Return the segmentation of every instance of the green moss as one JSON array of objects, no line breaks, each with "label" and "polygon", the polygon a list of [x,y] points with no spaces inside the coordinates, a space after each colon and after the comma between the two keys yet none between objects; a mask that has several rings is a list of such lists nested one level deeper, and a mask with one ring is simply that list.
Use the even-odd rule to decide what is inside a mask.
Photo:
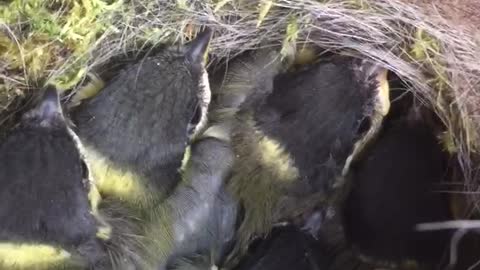
[{"label": "green moss", "polygon": [[452,133],[448,132],[443,132],[440,137],[439,139],[442,144],[444,150],[451,154],[453,154],[457,153],[457,150],[454,137],[452,137]]},{"label": "green moss", "polygon": [[176,0],[176,4],[177,8],[185,10],[188,10],[189,8],[188,1],[186,0]]},{"label": "green moss", "polygon": [[259,27],[262,23],[263,21],[266,17],[272,7],[274,1],[268,0],[263,0],[265,1],[260,1],[258,9],[259,15],[258,14],[257,27]]},{"label": "green moss", "polygon": [[[50,74],[51,70],[59,71],[52,77],[50,82],[62,89],[70,88],[80,81],[84,76],[88,58],[86,56],[97,40],[99,36],[109,28],[111,15],[121,7],[122,1],[117,1],[112,4],[108,4],[104,1],[97,0],[57,1],[49,2],[37,0],[15,0],[6,5],[0,6],[0,12],[2,23],[9,26],[9,30],[0,35],[0,59],[7,64],[7,72],[11,74],[23,74],[20,83],[27,85],[42,84]],[[66,64],[67,59],[76,64]],[[0,81],[0,85],[6,83]]]},{"label": "green moss", "polygon": [[447,89],[449,82],[448,76],[446,72],[445,66],[441,57],[442,53],[441,48],[441,42],[437,39],[422,29],[418,27],[412,37],[413,41],[409,49],[409,56],[412,61],[421,64],[425,70],[427,70],[432,74],[428,74],[431,79],[430,84],[433,88],[437,89],[440,94]]},{"label": "green moss", "polygon": [[285,37],[283,41],[282,46],[280,53],[283,58],[287,58],[290,57],[295,54],[296,50],[296,44],[298,39],[299,29],[298,23],[296,18],[292,15],[289,20],[289,22],[287,26],[286,31]]}]

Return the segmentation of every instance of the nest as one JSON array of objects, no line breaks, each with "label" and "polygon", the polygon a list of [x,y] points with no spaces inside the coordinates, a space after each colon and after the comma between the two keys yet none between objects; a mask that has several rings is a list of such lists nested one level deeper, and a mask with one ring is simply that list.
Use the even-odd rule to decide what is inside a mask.
[{"label": "nest", "polygon": [[210,26],[216,32],[210,47],[211,65],[227,62],[231,58],[245,51],[271,46],[280,46],[284,57],[315,47],[327,51],[370,59],[381,63],[405,82],[420,102],[435,112],[446,129],[439,139],[457,161],[462,181],[456,191],[467,193],[473,210],[467,216],[480,212],[480,198],[476,194],[480,181],[478,173],[480,142],[480,91],[480,47],[473,33],[427,8],[423,8],[405,0],[237,0],[133,0],[129,1],[73,0],[42,1],[38,0],[15,0],[0,5],[0,108],[3,112],[0,125],[15,121],[11,113],[21,109],[23,97],[28,97],[46,83],[51,83],[63,90],[75,90],[85,84],[90,73],[109,62],[114,57],[137,52],[165,43],[183,43],[194,37],[201,26]]}]

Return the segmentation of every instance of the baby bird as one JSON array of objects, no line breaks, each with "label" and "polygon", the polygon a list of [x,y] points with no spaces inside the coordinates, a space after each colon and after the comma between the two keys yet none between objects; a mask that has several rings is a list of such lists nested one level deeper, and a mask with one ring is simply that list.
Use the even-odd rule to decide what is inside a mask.
[{"label": "baby bird", "polygon": [[341,174],[347,160],[364,134],[362,122],[373,119],[377,113],[384,115],[388,108],[388,103],[383,103],[388,90],[383,79],[384,69],[376,65],[362,60],[339,56],[331,57],[292,73],[281,73],[274,77],[264,78],[272,80],[272,90],[245,102],[236,115],[236,120],[232,130],[232,147],[235,154],[235,161],[232,171],[232,176],[228,181],[227,189],[245,210],[237,235],[235,248],[230,257],[233,263],[245,249],[252,238],[266,234],[274,224],[285,222],[304,223],[306,218],[318,207],[322,207],[330,196],[337,177]]},{"label": "baby bird", "polygon": [[77,127],[79,137],[84,141],[87,158],[91,161],[94,176],[102,194],[108,196],[112,195],[135,204],[150,203],[168,194],[176,184],[178,173],[185,150],[190,138],[201,128],[204,123],[210,98],[210,92],[207,74],[204,67],[204,60],[212,30],[206,30],[197,36],[190,44],[177,49],[166,48],[155,55],[148,57],[137,63],[127,67],[108,83],[100,93],[82,104],[72,112],[73,120]]},{"label": "baby bird", "polygon": [[57,92],[54,88],[48,88],[36,107],[24,114],[19,124],[0,145],[0,268],[16,270],[37,269],[88,269],[100,264],[106,254],[100,235],[102,223],[95,215],[95,204],[90,200],[92,192],[88,175],[88,169],[79,150],[81,146],[77,137],[68,127],[61,108]]},{"label": "baby bird", "polygon": [[413,108],[408,112],[388,118],[378,138],[352,167],[349,178],[352,182],[352,189],[346,200],[344,211],[344,222],[347,239],[360,253],[374,260],[395,263],[400,263],[406,260],[413,260],[420,264],[427,264],[433,267],[440,262],[443,254],[446,250],[450,231],[420,232],[415,230],[416,224],[421,223],[447,220],[451,218],[448,208],[447,195],[439,192],[435,192],[435,185],[447,178],[447,157],[437,139],[433,128],[426,119],[425,114],[420,113],[417,109]]},{"label": "baby bird", "polygon": [[181,235],[186,239],[194,232],[187,230],[177,233],[177,229],[185,225],[180,218],[185,210],[176,197],[182,182],[181,168],[187,146],[204,126],[210,98],[208,77],[205,67],[206,54],[212,31],[207,28],[187,45],[176,47],[166,47],[155,54],[127,67],[107,83],[105,87],[96,95],[73,109],[72,116],[77,128],[80,139],[84,142],[86,158],[90,165],[94,182],[103,198],[98,208],[112,226],[112,237],[109,250],[113,269],[155,269],[166,264],[167,259],[182,240]]}]

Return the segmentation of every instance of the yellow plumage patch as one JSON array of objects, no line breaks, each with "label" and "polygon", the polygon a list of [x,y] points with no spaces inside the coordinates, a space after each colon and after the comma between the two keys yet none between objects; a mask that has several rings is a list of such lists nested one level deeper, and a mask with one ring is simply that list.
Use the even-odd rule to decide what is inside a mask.
[{"label": "yellow plumage patch", "polygon": [[101,200],[101,196],[97,189],[95,185],[92,184],[90,187],[89,193],[88,194],[88,198],[93,212],[96,213],[98,212],[98,206]]},{"label": "yellow plumage patch", "polygon": [[378,95],[377,97],[379,105],[378,104],[379,109],[378,110],[381,115],[386,116],[388,113],[390,108],[389,85],[387,77],[388,72],[385,68],[383,71],[379,72],[376,79],[377,79],[379,85],[378,86]]},{"label": "yellow plumage patch", "polygon": [[[172,216],[172,210],[167,203],[158,205],[154,203],[159,196],[156,190],[149,188],[148,184],[142,176],[124,169],[111,161],[90,146],[84,146],[84,154],[88,163],[92,177],[92,187],[89,194],[93,214],[101,221],[103,226],[99,227],[97,233],[97,238],[104,240],[109,240],[112,236],[112,229],[107,223],[102,220],[101,213],[97,209],[103,197],[110,197],[105,202],[107,206],[103,205],[102,208],[108,208],[108,203],[113,201],[120,202],[125,207],[127,215],[138,229],[135,233],[137,238],[135,245],[140,245],[142,260],[142,264],[141,269],[154,269],[159,260],[166,258],[170,253],[173,247]],[[190,152],[186,151],[184,158],[186,163],[190,156]]]},{"label": "yellow plumage patch", "polygon": [[192,147],[188,146],[187,147],[184,154],[181,165],[180,171],[184,171],[186,167],[187,163],[191,156],[191,148]]},{"label": "yellow plumage patch", "polygon": [[96,186],[92,183],[90,186],[90,191],[89,189],[88,197],[92,210],[91,209],[92,214],[101,224],[101,225],[98,229],[96,234],[97,238],[104,240],[106,240],[110,239],[112,230],[110,226],[104,221],[98,210],[98,204],[99,206],[101,200],[101,196]]},{"label": "yellow plumage patch", "polygon": [[278,180],[294,181],[298,175],[298,171],[294,166],[289,154],[284,150],[278,142],[273,139],[266,136],[263,136],[260,140],[258,146],[259,150],[258,151],[260,155],[259,160],[263,167],[270,169],[274,173],[282,177],[275,178]]},{"label": "yellow plumage patch", "polygon": [[231,259],[234,260],[238,253],[242,253],[253,235],[264,235],[269,231],[273,223],[278,222],[281,217],[285,214],[282,210],[284,207],[289,194],[289,190],[298,178],[299,172],[289,154],[276,140],[267,136],[255,128],[255,124],[252,118],[247,115],[244,123],[235,129],[232,143],[236,157],[235,164],[233,168],[232,177],[229,181],[228,188],[231,193],[237,200],[241,202],[245,209],[245,215],[238,231],[238,242],[234,252],[233,250]]},{"label": "yellow plumage patch", "polygon": [[105,82],[100,78],[96,75],[92,73],[88,73],[90,74],[87,74],[90,78],[91,81],[84,86],[79,89],[72,98],[70,102],[71,106],[75,106],[79,105],[82,101],[83,100],[90,98],[96,95],[100,90],[104,88],[105,84]]},{"label": "yellow plumage patch", "polygon": [[38,269],[36,270],[50,269],[62,266],[67,266],[68,262],[71,257],[70,253],[60,248],[52,246],[39,244],[26,244],[4,243],[0,243],[0,268],[3,269]]},{"label": "yellow plumage patch", "polygon": [[388,70],[384,69],[379,71],[376,77],[377,83],[376,95],[375,100],[375,108],[372,116],[371,117],[371,125],[369,129],[363,136],[363,137],[354,144],[354,149],[351,155],[347,159],[345,163],[344,167],[342,171],[342,177],[339,178],[335,185],[337,188],[343,185],[345,180],[344,176],[346,176],[354,159],[362,152],[366,145],[372,141],[377,134],[381,127],[384,117],[388,114],[390,107],[390,96],[389,94],[390,90],[389,83],[387,78]]},{"label": "yellow plumage patch", "polygon": [[[120,168],[114,164],[112,162],[90,147],[86,147],[86,154],[93,177],[94,184],[100,194],[114,197],[128,203],[135,205],[144,205],[149,203],[153,198],[152,192],[148,191],[148,190],[140,176]],[[92,194],[93,200],[95,196]]]},{"label": "yellow plumage patch", "polygon": [[112,230],[110,226],[102,226],[98,228],[96,235],[96,237],[100,239],[105,241],[110,239],[112,232]]}]

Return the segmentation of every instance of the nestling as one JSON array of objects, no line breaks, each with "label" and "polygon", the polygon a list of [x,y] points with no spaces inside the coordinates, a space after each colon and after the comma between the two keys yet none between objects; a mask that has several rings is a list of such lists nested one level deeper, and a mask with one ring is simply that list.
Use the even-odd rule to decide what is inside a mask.
[{"label": "nestling", "polygon": [[349,241],[360,253],[374,260],[383,262],[400,263],[406,260],[414,260],[421,264],[426,264],[436,268],[447,248],[450,233],[446,231],[426,232],[417,232],[414,227],[418,223],[441,221],[451,219],[448,206],[447,195],[438,191],[440,182],[444,181],[447,176],[447,156],[438,142],[435,133],[435,128],[427,121],[429,113],[420,113],[424,111],[413,107],[402,114],[393,115],[388,118],[378,138],[352,167],[349,177],[352,182],[352,189],[346,201],[344,212],[346,236]]},{"label": "nestling", "polygon": [[208,78],[205,68],[205,60],[208,46],[212,33],[211,29],[206,29],[187,45],[166,47],[154,55],[128,66],[115,77],[95,96],[81,104],[72,111],[73,120],[76,125],[80,139],[84,142],[86,158],[91,166],[93,178],[102,196],[100,210],[112,226],[112,247],[110,251],[114,269],[154,269],[164,264],[173,251],[177,241],[173,234],[178,208],[171,206],[171,197],[182,180],[180,170],[187,146],[205,124],[210,97]]},{"label": "nestling", "polygon": [[96,206],[92,198],[93,191],[88,174],[88,168],[84,161],[80,151],[81,145],[77,137],[69,128],[64,117],[56,89],[49,87],[36,107],[24,114],[19,124],[2,143],[0,147],[0,268],[16,270],[31,269],[87,269],[102,264],[106,254],[102,234],[106,226],[96,214]]},{"label": "nestling", "polygon": [[[232,146],[235,156],[232,175],[227,182],[227,190],[244,211],[237,234],[235,247],[230,256],[228,264],[233,266],[253,238],[262,236],[269,232],[274,225],[280,222],[304,222],[306,217],[327,199],[334,184],[336,176],[340,175],[347,159],[353,151],[355,145],[364,135],[361,125],[363,120],[373,118],[375,114],[386,110],[383,95],[388,95],[379,79],[384,71],[380,66],[356,59],[345,57],[336,57],[324,59],[299,71],[287,74],[279,59],[279,53],[276,58],[267,55],[273,61],[265,61],[266,57],[257,56],[258,64],[266,66],[270,64],[271,69],[267,72],[255,66],[255,62],[242,65],[231,65],[241,70],[230,69],[227,78],[235,78],[225,82],[219,92],[224,104],[220,102],[220,107],[227,107],[233,104],[240,106],[231,122],[232,134]],[[250,73],[248,82],[241,82],[246,66],[260,71]]]}]

